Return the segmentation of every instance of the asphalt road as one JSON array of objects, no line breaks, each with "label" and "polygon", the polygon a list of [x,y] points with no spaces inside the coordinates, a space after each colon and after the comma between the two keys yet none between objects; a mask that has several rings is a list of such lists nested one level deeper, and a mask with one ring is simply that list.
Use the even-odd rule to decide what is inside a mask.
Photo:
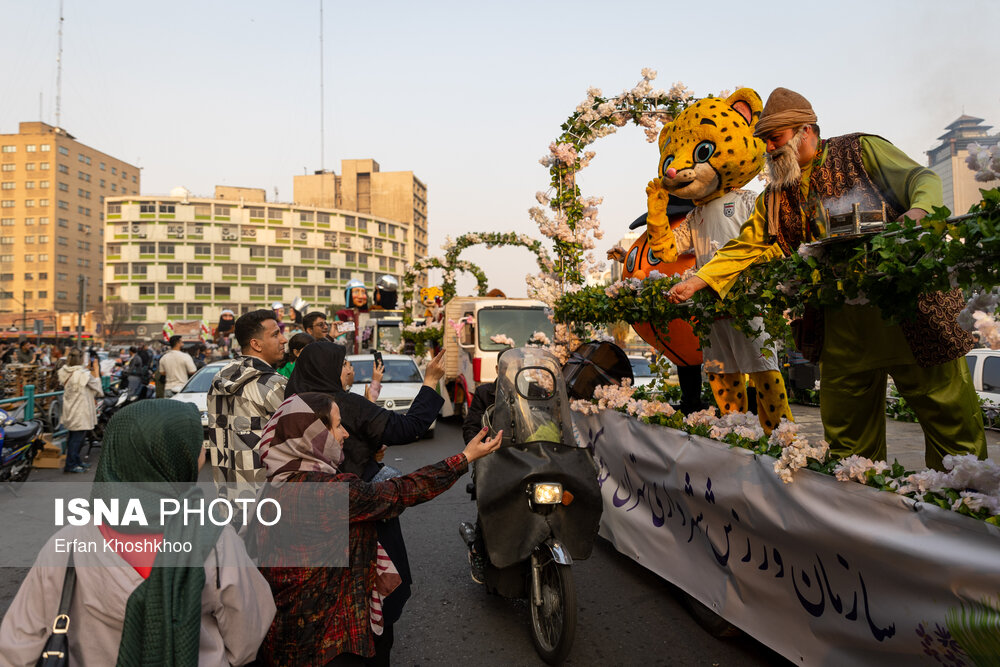
[{"label": "asphalt road", "polygon": [[[393,662],[394,666],[471,665],[542,665],[531,642],[529,612],[525,602],[492,596],[470,579],[465,546],[458,536],[458,522],[475,519],[475,507],[465,490],[468,474],[451,489],[431,502],[406,510],[401,519],[415,581],[413,594],[397,626]],[[725,666],[789,664],[784,659],[747,636],[718,640],[697,626],[682,605],[680,594],[674,587],[615,551],[610,544],[600,538],[590,559],[573,563],[578,602],[578,627],[568,665],[686,665]],[[463,445],[458,425],[439,421],[435,438],[388,450],[385,461],[406,473],[461,451]],[[0,568],[0,611],[5,613],[28,568]],[[30,481],[56,481],[68,479],[60,470],[34,470]],[[93,473],[72,476],[74,482],[89,481]],[[0,489],[0,515],[6,494]]]},{"label": "asphalt road", "polygon": [[[464,664],[489,665],[543,665],[535,653],[530,634],[530,617],[526,602],[491,596],[469,577],[466,549],[458,534],[458,522],[475,519],[475,507],[465,490],[468,474],[446,493],[428,503],[406,510],[401,519],[415,581],[413,595],[397,625],[393,664],[419,666]],[[572,565],[578,598],[578,624],[574,646],[566,665],[764,665],[787,664],[784,659],[746,636],[729,639],[714,639],[692,620],[680,602],[680,594],[669,584],[615,551],[609,542],[599,540],[590,559]],[[385,461],[406,473],[461,451],[463,444],[458,426],[438,422],[436,439],[388,449]]]}]

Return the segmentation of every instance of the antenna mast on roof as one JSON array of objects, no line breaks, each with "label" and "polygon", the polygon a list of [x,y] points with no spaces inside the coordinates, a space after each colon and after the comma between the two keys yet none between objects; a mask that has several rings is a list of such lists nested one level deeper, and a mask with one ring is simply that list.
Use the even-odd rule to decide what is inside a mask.
[{"label": "antenna mast on roof", "polygon": [[63,15],[63,0],[60,0],[59,9],[58,44],[57,65],[56,96],[55,122],[57,127],[61,127],[61,84],[62,62],[62,49],[63,27],[64,18]]},{"label": "antenna mast on roof", "polygon": [[320,148],[321,158],[320,163],[321,171],[325,170],[325,128],[324,124],[325,108],[324,82],[323,33],[323,0],[319,0],[320,29],[319,36],[319,48],[320,61],[319,66],[320,82]]}]

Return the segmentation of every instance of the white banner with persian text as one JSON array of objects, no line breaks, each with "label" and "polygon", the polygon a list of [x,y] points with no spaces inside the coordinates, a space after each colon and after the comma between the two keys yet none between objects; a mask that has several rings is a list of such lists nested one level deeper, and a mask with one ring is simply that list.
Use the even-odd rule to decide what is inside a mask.
[{"label": "white banner with persian text", "polygon": [[1000,528],[886,492],[809,471],[797,471],[794,483],[784,485],[773,471],[774,459],[668,428],[646,425],[619,412],[603,411],[595,416],[573,415],[578,437],[595,451],[604,502],[601,532],[619,551],[680,588],[741,629],[794,662],[807,665],[973,665],[984,646],[998,645],[996,608],[1000,602]]}]

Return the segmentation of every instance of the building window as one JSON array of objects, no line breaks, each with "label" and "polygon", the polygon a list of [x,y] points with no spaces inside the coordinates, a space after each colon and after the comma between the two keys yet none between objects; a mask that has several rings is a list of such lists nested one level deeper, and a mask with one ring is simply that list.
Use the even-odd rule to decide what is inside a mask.
[{"label": "building window", "polygon": [[50,163],[46,162],[42,162],[39,166],[41,170],[49,170],[50,168]]},{"label": "building window", "polygon": [[187,313],[188,317],[194,317],[201,318],[203,311],[203,307],[199,304],[187,304]]},{"label": "building window", "polygon": [[277,266],[276,269],[276,276],[280,278],[286,278],[290,277],[290,267],[286,266]]},{"label": "building window", "polygon": [[141,276],[147,275],[148,264],[144,263],[132,263],[131,267],[131,271],[132,275]]},{"label": "building window", "polygon": [[69,149],[63,146],[59,146],[58,149],[59,154],[60,154],[64,156],[69,156]]},{"label": "building window", "polygon": [[244,278],[256,278],[257,272],[257,267],[253,265],[241,265],[241,276]]},{"label": "building window", "polygon": [[187,275],[192,276],[203,276],[203,265],[201,264],[187,263]]},{"label": "building window", "polygon": [[329,263],[331,255],[330,250],[317,250],[317,261],[321,263]]},{"label": "building window", "polygon": [[50,186],[50,181],[44,180],[39,182],[39,187],[42,189],[48,189]]},{"label": "building window", "polygon": [[155,283],[143,283],[139,285],[139,292],[140,296],[155,295],[155,290],[156,286]]},{"label": "building window", "polygon": [[14,200],[3,200],[1,201],[0,202],[0,207],[7,208],[12,208],[16,205]]},{"label": "building window", "polygon": [[68,175],[69,171],[67,165],[61,164],[59,166],[58,164],[58,169],[59,173]]},{"label": "building window", "polygon": [[211,295],[212,293],[212,285],[207,283],[199,283],[195,285],[195,294],[200,296]]},{"label": "building window", "polygon": [[169,255],[173,255],[175,252],[175,244],[171,243],[159,243],[159,250],[160,254]]},{"label": "building window", "polygon": [[159,294],[166,296],[173,296],[175,293],[175,285],[168,283],[161,283],[159,286]]},{"label": "building window", "polygon": [[262,207],[249,207],[248,210],[248,214],[250,218],[258,218],[263,219],[265,215],[265,209]]},{"label": "building window", "polygon": [[304,248],[300,250],[301,259],[306,260],[306,259],[310,260],[315,259],[315,250],[308,248]]},{"label": "building window", "polygon": [[357,263],[357,253],[353,252],[345,252],[345,261],[349,263]]},{"label": "building window", "polygon": [[279,259],[283,257],[283,248],[275,246],[269,246],[267,249],[267,256],[270,258],[277,258]]},{"label": "building window", "polygon": [[[304,267],[294,267],[294,274],[293,274],[295,278],[300,278],[304,279],[308,277],[308,269]],[[289,268],[287,267],[278,267],[281,268]]]},{"label": "building window", "polygon": [[7,172],[13,171],[16,169],[16,165],[12,163],[7,163],[9,164],[3,164],[2,167],[2,171]]},{"label": "building window", "polygon": [[264,246],[254,245],[249,247],[249,256],[252,258],[261,258],[265,257],[266,252]]},{"label": "building window", "polygon": [[251,297],[264,297],[266,288],[264,285],[256,284],[250,286],[249,292]]},{"label": "building window", "polygon": [[[16,188],[16,183],[14,182],[3,182],[0,186],[3,190],[12,190]],[[32,182],[32,186],[33,188],[33,184]],[[27,188],[27,183],[26,186]]]},{"label": "building window", "polygon": [[211,254],[211,245],[205,244],[196,244],[194,247],[194,254],[200,256],[206,256]]},{"label": "building window", "polygon": [[214,291],[214,295],[216,299],[226,299],[230,298],[230,286],[226,285],[216,285]]},{"label": "building window", "polygon": [[272,208],[268,210],[268,220],[283,220],[283,209]]},{"label": "building window", "polygon": [[153,243],[141,243],[139,246],[139,253],[142,255],[155,255],[156,251],[156,245]]},{"label": "building window", "polygon": [[121,214],[121,203],[109,203],[107,207],[108,214]]},{"label": "building window", "polygon": [[268,298],[281,299],[283,290],[282,286],[278,285],[269,285],[267,290],[268,294]]},{"label": "building window", "polygon": [[140,213],[145,213],[150,214],[156,212],[156,203],[144,203],[140,205]]},{"label": "building window", "polygon": [[16,152],[16,146],[14,145],[3,145],[2,148],[2,152],[5,153],[12,153]]},{"label": "building window", "polygon": [[159,205],[159,213],[166,213],[171,214],[175,213],[175,204],[171,203],[165,203],[161,202]]},{"label": "building window", "polygon": [[184,304],[173,303],[167,305],[167,313],[168,317],[183,317],[185,308]]},{"label": "building window", "polygon": [[[0,221],[0,226],[15,226],[15,218],[2,218]],[[25,224],[28,224],[26,220]]]},{"label": "building window", "polygon": [[67,298],[67,293],[64,291],[58,291],[57,290],[56,295],[57,300],[66,300]]},{"label": "building window", "polygon": [[300,211],[300,221],[305,222],[312,222],[314,219],[314,213],[310,211]]},{"label": "building window", "polygon": [[41,144],[40,147],[40,151],[43,152],[49,152],[51,148],[50,144]]},{"label": "building window", "polygon": [[183,264],[179,263],[166,263],[166,272],[168,276],[179,276],[183,274]]}]

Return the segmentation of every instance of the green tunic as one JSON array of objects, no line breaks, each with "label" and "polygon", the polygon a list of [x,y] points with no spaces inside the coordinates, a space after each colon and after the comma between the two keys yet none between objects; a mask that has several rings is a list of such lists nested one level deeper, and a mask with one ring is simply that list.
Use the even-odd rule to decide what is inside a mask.
[{"label": "green tunic", "polygon": [[[827,311],[821,362],[833,365],[843,374],[883,367],[916,363],[899,325],[889,326],[882,318],[878,309],[870,306],[845,306],[841,309]],[[913,161],[897,148],[880,137],[865,135],[860,138],[863,165],[876,185],[884,191],[891,191],[905,209],[918,208],[930,212],[942,203],[941,181],[937,175]],[[741,230],[740,235],[727,244],[696,274],[724,298],[740,273],[753,263],[779,258],[783,255],[777,243],[771,242],[766,235],[767,221],[764,196],[758,196],[754,211]],[[802,169],[801,190],[803,201],[807,198],[813,167],[825,163],[827,150],[826,146],[818,163],[812,162]]]}]

